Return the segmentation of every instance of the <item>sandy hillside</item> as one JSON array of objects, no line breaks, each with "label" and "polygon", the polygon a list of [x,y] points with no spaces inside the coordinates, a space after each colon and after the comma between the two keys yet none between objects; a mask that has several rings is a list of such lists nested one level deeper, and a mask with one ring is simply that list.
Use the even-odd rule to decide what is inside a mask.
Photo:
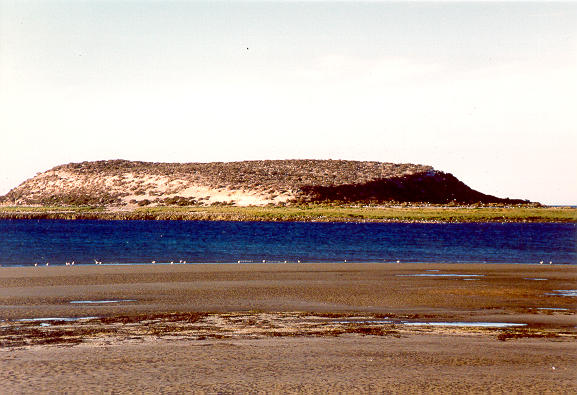
[{"label": "sandy hillside", "polygon": [[225,204],[238,206],[319,202],[356,203],[417,202],[430,203],[525,203],[525,201],[502,199],[475,191],[450,174],[437,171],[430,166],[379,162],[331,160],[281,160],[199,163],[155,163],[114,160],[106,161],[74,163],[58,166],[27,180],[0,199],[0,203],[22,205],[80,205],[123,206],[174,205],[179,206]]}]

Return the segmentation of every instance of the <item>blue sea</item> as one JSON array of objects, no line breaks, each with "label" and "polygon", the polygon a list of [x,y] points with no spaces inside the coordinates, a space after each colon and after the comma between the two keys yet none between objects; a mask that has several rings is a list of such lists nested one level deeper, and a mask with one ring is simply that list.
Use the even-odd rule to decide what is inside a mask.
[{"label": "blue sea", "polygon": [[498,263],[535,263],[577,264],[577,225],[549,223],[482,223],[448,224],[255,222],[162,221],[42,220],[0,220],[0,265],[5,266],[23,266],[41,264],[62,265],[73,260],[77,264],[94,264],[95,260],[108,264],[132,264],[181,262],[191,263],[286,262],[397,262]]}]

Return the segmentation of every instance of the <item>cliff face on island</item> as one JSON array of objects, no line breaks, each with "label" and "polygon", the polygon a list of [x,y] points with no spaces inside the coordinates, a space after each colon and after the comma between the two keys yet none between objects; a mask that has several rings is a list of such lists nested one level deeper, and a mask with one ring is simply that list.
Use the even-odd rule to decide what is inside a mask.
[{"label": "cliff face on island", "polygon": [[226,204],[243,206],[254,205],[333,202],[342,203],[382,203],[401,202],[441,204],[454,203],[461,204],[490,203],[519,204],[530,203],[523,200],[503,199],[481,193],[470,188],[452,175],[435,170],[429,166],[406,164],[334,160],[279,160],[201,163],[155,163],[120,160],[74,163],[58,166],[27,180],[0,198],[0,203],[26,205],[97,205],[101,206],[194,205]]}]

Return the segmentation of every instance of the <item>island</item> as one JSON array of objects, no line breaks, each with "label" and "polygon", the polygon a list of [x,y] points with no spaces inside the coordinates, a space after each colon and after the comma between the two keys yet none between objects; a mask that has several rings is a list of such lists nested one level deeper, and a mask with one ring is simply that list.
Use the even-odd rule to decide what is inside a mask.
[{"label": "island", "polygon": [[529,200],[495,197],[472,189],[452,175],[425,165],[381,162],[336,160],[271,160],[203,163],[160,163],[119,160],[105,160],[60,165],[27,180],[0,198],[0,219],[127,219],[267,221],[468,222],[577,222],[577,209],[568,207],[547,207]]}]

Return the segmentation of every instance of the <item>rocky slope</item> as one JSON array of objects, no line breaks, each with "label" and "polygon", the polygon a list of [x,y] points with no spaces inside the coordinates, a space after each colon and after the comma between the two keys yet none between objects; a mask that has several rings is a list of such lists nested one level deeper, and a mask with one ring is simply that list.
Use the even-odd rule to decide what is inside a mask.
[{"label": "rocky slope", "polygon": [[367,203],[412,202],[439,204],[456,203],[462,204],[489,203],[521,204],[529,201],[496,198],[473,190],[450,174],[437,171],[431,167],[422,165],[332,160],[280,160],[201,163],[157,163],[112,160],[105,161],[74,163],[58,166],[26,181],[1,198],[3,204],[33,205],[119,205],[197,205],[228,204],[241,206],[317,202]]}]

